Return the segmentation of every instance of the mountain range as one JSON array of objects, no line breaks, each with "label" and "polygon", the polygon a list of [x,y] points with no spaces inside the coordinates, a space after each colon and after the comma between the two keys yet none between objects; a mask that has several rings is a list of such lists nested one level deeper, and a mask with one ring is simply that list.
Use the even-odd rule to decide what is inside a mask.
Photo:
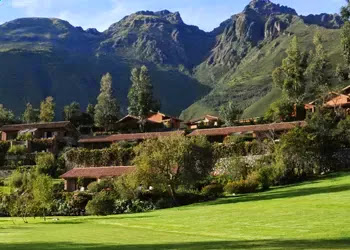
[{"label": "mountain range", "polygon": [[28,101],[38,107],[40,101],[51,94],[55,99],[58,111],[71,102],[78,101],[84,108],[89,103],[95,103],[101,77],[106,71],[113,75],[113,87],[125,113],[127,106],[127,94],[130,87],[130,72],[133,67],[145,65],[150,69],[156,97],[162,102],[162,111],[174,115],[178,115],[187,120],[207,113],[216,114],[221,106],[232,100],[243,111],[245,117],[254,117],[262,115],[271,103],[279,97],[282,92],[272,86],[271,73],[274,68],[280,65],[292,36],[298,36],[303,50],[307,51],[312,49],[312,39],[315,32],[320,29],[324,35],[325,46],[332,62],[339,62],[341,56],[340,35],[339,29],[343,23],[339,15],[325,14],[304,16],[298,15],[294,9],[276,4],[268,0],[254,0],[240,13],[232,16],[211,32],[202,31],[198,27],[185,24],[178,12],[173,13],[166,10],[157,12],[143,11],[132,14],[113,24],[105,32],[100,32],[95,29],[84,30],[80,27],[75,27],[66,21],[54,18],[27,18],[17,19],[0,25],[0,102],[20,115]]}]

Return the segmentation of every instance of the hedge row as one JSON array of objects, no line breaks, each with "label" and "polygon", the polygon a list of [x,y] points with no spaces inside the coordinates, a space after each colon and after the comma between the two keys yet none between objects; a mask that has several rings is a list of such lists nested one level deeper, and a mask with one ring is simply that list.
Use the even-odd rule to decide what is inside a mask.
[{"label": "hedge row", "polygon": [[72,149],[66,153],[66,160],[70,163],[68,164],[73,164],[79,166],[89,167],[110,166],[124,166],[129,165],[134,156],[134,152],[133,152],[132,148],[125,148],[118,146],[114,146],[104,149],[92,150],[81,148]]}]

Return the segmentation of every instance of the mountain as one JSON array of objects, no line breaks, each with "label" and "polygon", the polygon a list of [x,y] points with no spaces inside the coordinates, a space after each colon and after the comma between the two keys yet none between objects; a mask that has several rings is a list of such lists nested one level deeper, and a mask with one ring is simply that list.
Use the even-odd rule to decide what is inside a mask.
[{"label": "mountain", "polygon": [[341,51],[339,40],[339,29],[343,23],[339,16],[327,14],[300,16],[293,9],[275,4],[268,0],[253,0],[241,13],[234,15],[211,32],[205,32],[194,26],[185,24],[178,12],[173,13],[166,10],[157,12],[145,11],[136,12],[111,25],[106,31],[100,32],[95,29],[84,30],[79,27],[75,27],[63,20],[52,18],[27,18],[19,19],[0,25],[0,103],[20,114],[24,110],[26,102],[31,102],[37,106],[47,95],[51,95],[56,99],[58,116],[60,118],[63,106],[73,101],[79,101],[84,108],[88,103],[95,103],[101,76],[108,71],[113,75],[115,92],[125,112],[127,105],[127,94],[130,87],[130,72],[133,67],[145,64],[149,67],[155,89],[155,95],[162,101],[162,111],[175,115],[182,113],[182,118],[189,119],[207,113],[217,113],[220,106],[232,100],[245,111],[244,116],[259,116],[264,112],[270,103],[280,95],[279,90],[273,88],[270,75],[273,69],[281,63],[290,40],[295,34],[300,38],[303,51],[311,50],[313,33],[320,29],[325,33],[326,46],[333,62],[339,60]]},{"label": "mountain", "polygon": [[229,19],[225,21],[213,32],[216,36],[216,43],[207,59],[194,70],[196,77],[201,82],[211,87],[212,91],[206,96],[192,105],[182,113],[182,117],[188,119],[208,113],[217,114],[220,106],[232,100],[244,112],[243,117],[255,117],[263,115],[271,103],[277,99],[281,94],[280,90],[273,88],[271,76],[273,69],[280,65],[285,55],[285,51],[294,35],[300,39],[300,46],[303,51],[310,51],[313,47],[312,42],[314,34],[318,30],[323,31],[326,48],[334,65],[338,64],[341,57],[340,38],[339,28],[344,24],[339,15],[326,14],[301,16],[293,9],[275,4],[268,0],[253,0],[241,13],[234,15]]}]

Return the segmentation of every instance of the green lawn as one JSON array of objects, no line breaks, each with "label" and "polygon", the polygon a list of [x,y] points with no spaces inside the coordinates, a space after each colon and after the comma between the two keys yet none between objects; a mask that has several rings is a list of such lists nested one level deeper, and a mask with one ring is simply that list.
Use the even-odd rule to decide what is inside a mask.
[{"label": "green lawn", "polygon": [[293,249],[350,249],[350,172],[336,175],[332,175],[324,179],[272,190],[264,193],[223,199],[208,203],[141,214],[101,217],[83,217],[61,218],[56,222],[51,219],[44,223],[41,219],[30,219],[29,224],[23,224],[20,219],[16,219],[13,224],[12,220],[7,218],[0,219],[0,249],[140,249],[144,248],[153,249],[157,248],[164,249]]}]

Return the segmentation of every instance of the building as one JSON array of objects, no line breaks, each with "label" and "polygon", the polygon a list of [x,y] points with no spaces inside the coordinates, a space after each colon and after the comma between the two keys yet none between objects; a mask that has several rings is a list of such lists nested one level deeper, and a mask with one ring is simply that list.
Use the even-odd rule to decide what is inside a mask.
[{"label": "building", "polygon": [[[27,148],[28,152],[36,152],[47,151],[55,154],[59,152],[60,148],[68,145],[71,146],[77,145],[77,141],[79,133],[73,125],[69,121],[65,122],[37,123],[29,124],[25,124],[5,125],[0,129],[1,133],[1,141],[10,141],[11,145],[18,145],[23,146]],[[46,143],[39,143],[44,141],[45,139]]]},{"label": "building", "polygon": [[303,121],[299,122],[288,122],[282,123],[264,124],[258,125],[242,126],[230,127],[220,128],[206,129],[196,130],[187,136],[207,136],[210,141],[223,142],[227,136],[238,134],[237,135],[247,134],[251,135],[256,138],[265,138],[274,135],[278,135],[288,131],[296,127],[302,127],[306,126],[306,122]]},{"label": "building", "polygon": [[181,119],[174,117],[158,112],[151,112],[148,118],[149,121],[158,122],[156,123],[161,123],[165,126],[164,127],[172,129],[180,129],[182,121]]},{"label": "building", "polygon": [[1,141],[7,141],[16,140],[19,135],[24,134],[31,134],[33,139],[56,139],[73,138],[79,135],[75,127],[68,121],[62,122],[40,123],[24,124],[6,125],[0,128],[1,134]]},{"label": "building", "polygon": [[319,104],[323,105],[323,107],[331,109],[339,109],[343,110],[348,114],[350,114],[350,84],[349,86],[343,89],[339,92],[329,92],[325,99],[323,100],[318,99],[306,104],[305,105],[305,110],[308,111],[315,112],[317,104]]},{"label": "building", "polygon": [[121,131],[127,132],[138,131],[142,122],[144,122],[143,126],[146,131],[158,131],[166,129],[180,129],[181,123],[183,121],[175,117],[169,116],[159,112],[150,112],[149,116],[143,121],[138,117],[136,116],[128,115],[119,120],[116,125],[116,128]]},{"label": "building", "polygon": [[131,166],[119,166],[117,167],[106,167],[84,168],[75,168],[71,170],[60,176],[64,180],[65,186],[64,184],[65,191],[72,192],[78,190],[83,187],[85,190],[89,184],[93,182],[98,181],[98,182],[102,179],[116,178],[129,173],[135,171],[135,167]]},{"label": "building", "polygon": [[188,128],[193,130],[196,129],[201,128],[220,127],[221,125],[221,120],[219,117],[210,115],[205,115],[205,116],[195,119],[191,120],[188,122],[186,124]]},{"label": "building", "polygon": [[118,134],[103,136],[82,137],[79,141],[80,145],[86,148],[93,149],[99,149],[107,147],[114,143],[125,141],[132,142],[139,142],[148,139],[152,139],[162,137],[185,135],[185,131],[173,131],[169,132],[155,132],[145,133],[123,134]]}]

